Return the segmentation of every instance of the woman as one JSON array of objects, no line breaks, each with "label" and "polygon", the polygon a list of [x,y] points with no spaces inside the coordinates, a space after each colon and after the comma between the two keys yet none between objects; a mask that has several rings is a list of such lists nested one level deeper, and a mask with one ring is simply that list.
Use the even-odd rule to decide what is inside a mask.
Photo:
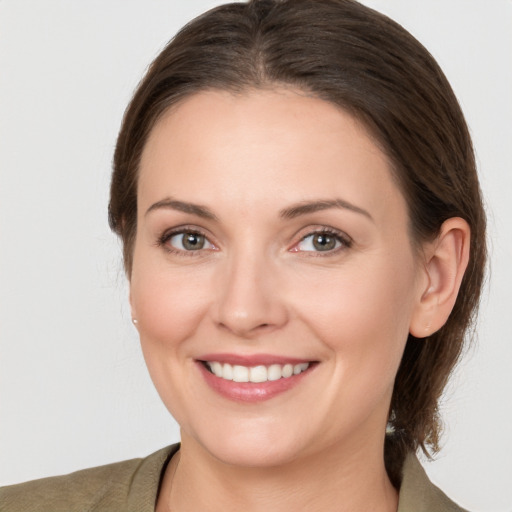
[{"label": "woman", "polygon": [[126,112],[115,153],[110,206],[111,227],[122,237],[132,312],[151,377],[165,404],[181,426],[182,443],[148,458],[3,490],[6,506],[33,510],[81,508],[151,510],[283,510],[293,506],[310,510],[461,510],[428,482],[413,455],[419,449],[436,451],[438,439],[437,402],[458,356],[479,297],[485,259],[485,223],[470,138],[459,106],[443,74],[428,53],[398,24],[354,2],[339,0],[285,2],[259,1],[216,8],[185,27],[153,63]]}]

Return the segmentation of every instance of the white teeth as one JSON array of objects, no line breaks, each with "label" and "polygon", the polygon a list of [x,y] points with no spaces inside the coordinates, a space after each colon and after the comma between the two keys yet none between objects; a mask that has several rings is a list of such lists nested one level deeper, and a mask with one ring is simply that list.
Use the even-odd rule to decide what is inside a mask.
[{"label": "white teeth", "polygon": [[293,371],[294,374],[296,375],[304,371],[309,367],[309,363],[302,363],[294,366]]},{"label": "white teeth", "polygon": [[282,372],[282,376],[283,378],[287,378],[291,376],[293,373],[293,365],[289,364],[287,364],[283,366]]},{"label": "white teeth", "polygon": [[223,378],[226,380],[233,380],[233,367],[226,363],[222,366],[222,375],[218,375],[218,376]]},{"label": "white teeth", "polygon": [[268,371],[267,373],[267,368],[264,366],[257,366],[255,367],[251,367],[249,372],[250,374],[249,378],[250,382],[257,383],[263,382],[267,381]]},{"label": "white teeth", "polygon": [[249,380],[249,368],[244,366],[235,365],[234,367],[233,365],[233,381],[238,382],[248,382]]},{"label": "white teeth", "polygon": [[221,363],[217,362],[212,362],[210,366],[211,370],[216,376],[221,377],[223,376],[223,371]]},{"label": "white teeth", "polygon": [[236,382],[246,382],[259,383],[269,381],[275,381],[284,378],[288,378],[294,375],[298,375],[304,371],[309,367],[310,363],[302,363],[294,365],[288,363],[284,365],[274,364],[267,366],[260,365],[254,367],[250,367],[239,365],[231,365],[227,363],[222,363],[215,361],[205,363],[213,374],[226,380],[232,380]]},{"label": "white teeth", "polygon": [[282,376],[282,369],[281,365],[276,364],[272,365],[268,368],[268,380],[271,381],[279,380]]}]

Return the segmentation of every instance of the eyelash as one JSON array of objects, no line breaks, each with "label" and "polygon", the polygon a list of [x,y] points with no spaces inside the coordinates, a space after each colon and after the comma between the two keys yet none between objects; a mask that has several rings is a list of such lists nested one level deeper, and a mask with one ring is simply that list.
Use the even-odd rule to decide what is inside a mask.
[{"label": "eyelash", "polygon": [[326,257],[334,255],[341,251],[348,249],[352,246],[352,239],[342,232],[339,231],[332,228],[322,227],[309,232],[301,238],[299,242],[293,247],[297,246],[308,238],[320,234],[333,238],[341,244],[340,247],[325,251],[300,251],[298,250],[294,251],[302,254],[306,253],[310,257]]},{"label": "eyelash", "polygon": [[180,256],[190,257],[199,256],[202,251],[201,249],[197,250],[191,250],[189,251],[177,249],[168,244],[172,237],[179,235],[189,234],[201,236],[205,238],[210,244],[214,245],[209,240],[208,236],[203,232],[195,228],[184,226],[164,232],[158,239],[156,245],[163,248],[166,252],[170,254],[174,254]]},{"label": "eyelash", "polygon": [[[345,234],[337,230],[330,228],[322,227],[311,231],[301,237],[299,241],[293,246],[296,247],[308,238],[318,234],[326,235],[337,240],[342,246],[326,251],[302,251],[291,249],[291,252],[304,253],[308,256],[319,257],[327,257],[352,247],[352,239]],[[205,233],[195,228],[183,226],[163,233],[158,239],[156,245],[163,248],[167,253],[181,256],[190,257],[199,256],[201,252],[208,249],[189,250],[189,251],[177,249],[168,244],[169,240],[176,235],[192,234],[204,237],[210,244],[214,246]]]}]

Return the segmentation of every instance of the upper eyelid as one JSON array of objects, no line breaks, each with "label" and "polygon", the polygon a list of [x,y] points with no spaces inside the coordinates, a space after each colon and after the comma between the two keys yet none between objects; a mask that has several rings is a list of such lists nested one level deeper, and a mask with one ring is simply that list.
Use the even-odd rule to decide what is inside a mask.
[{"label": "upper eyelid", "polygon": [[307,231],[308,227],[299,231],[304,231],[304,235],[300,235],[299,242],[310,236],[317,234],[326,233],[339,238],[344,241],[348,243],[352,243],[353,239],[345,232],[338,229],[327,226],[319,226],[315,228],[309,228],[309,231]]},{"label": "upper eyelid", "polygon": [[[293,244],[288,250],[304,257],[328,257],[336,255],[343,251],[345,251],[353,246],[353,239],[343,231],[327,226],[319,226],[316,228],[308,231],[295,242]],[[303,250],[298,249],[298,246],[308,238],[317,234],[321,234],[324,233],[337,238],[341,245],[338,247],[327,251]]]},{"label": "upper eyelid", "polygon": [[187,233],[192,233],[204,236],[206,238],[210,241],[211,236],[204,230],[198,227],[184,225],[186,226],[179,226],[165,230],[162,233],[159,237],[160,240],[164,239],[168,239],[176,235]]},{"label": "upper eyelid", "polygon": [[[164,250],[167,254],[176,256],[177,257],[199,257],[205,253],[210,253],[217,250],[217,246],[206,233],[196,227],[188,227],[179,226],[181,227],[172,228],[165,230],[161,235],[157,237],[155,244],[156,247]],[[197,249],[195,250],[187,250],[178,248],[169,243],[173,237],[186,234],[187,233],[196,234],[202,236],[207,240],[211,247]]]},{"label": "upper eyelid", "polygon": [[[346,245],[350,245],[353,243],[353,239],[345,232],[330,226],[317,225],[316,227],[310,226],[299,229],[292,238],[296,240],[292,243],[292,247],[296,245],[310,236],[321,233],[325,233],[338,238]],[[163,232],[158,238],[158,243],[165,243],[174,236],[187,233],[194,233],[205,237],[213,246],[217,247],[220,245],[215,241],[213,236],[209,234],[208,230],[192,225],[181,225],[163,231]]]},{"label": "upper eyelid", "polygon": [[[330,234],[336,236],[344,237],[344,233],[338,230],[337,230],[330,228],[318,228],[308,232],[306,234],[302,236],[302,239],[315,234],[324,233]],[[345,236],[348,238],[347,234]]]},{"label": "upper eyelid", "polygon": [[[217,248],[218,246],[216,242],[212,241],[212,237],[204,230],[196,226],[186,226],[186,225],[167,229],[157,236],[155,244],[156,246],[163,247],[167,245],[171,238],[178,235],[182,235],[187,233],[191,233],[199,235],[204,237],[213,247]],[[210,248],[205,249],[198,249],[194,251],[186,251],[190,254],[194,253],[198,253],[204,250],[213,250]],[[173,247],[171,252],[181,252],[181,250]]]}]

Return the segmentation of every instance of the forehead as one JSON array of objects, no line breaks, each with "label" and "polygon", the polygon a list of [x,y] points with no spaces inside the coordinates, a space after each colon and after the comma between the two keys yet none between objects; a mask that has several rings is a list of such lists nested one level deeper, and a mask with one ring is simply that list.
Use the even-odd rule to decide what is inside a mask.
[{"label": "forehead", "polygon": [[281,203],[326,196],[332,193],[350,197],[351,202],[359,202],[368,207],[387,197],[401,196],[392,178],[390,162],[359,121],[345,111],[327,102],[291,89],[253,90],[238,94],[222,91],[205,91],[192,95],[167,112],[154,127],[145,146],[141,160],[139,184],[139,199],[143,202],[158,201],[165,195],[194,195],[193,199],[204,204],[211,203],[213,196],[219,202],[237,200],[239,204],[249,205],[257,201],[270,203],[271,198]]}]

